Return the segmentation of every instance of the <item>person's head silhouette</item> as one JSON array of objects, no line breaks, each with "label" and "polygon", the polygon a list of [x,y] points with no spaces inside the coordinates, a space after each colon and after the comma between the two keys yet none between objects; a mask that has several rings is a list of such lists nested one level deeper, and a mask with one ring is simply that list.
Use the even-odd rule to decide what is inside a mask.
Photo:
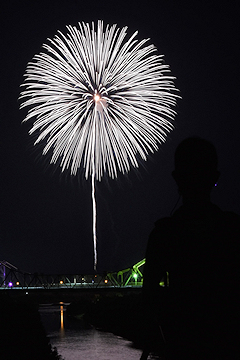
[{"label": "person's head silhouette", "polygon": [[179,193],[183,196],[183,200],[196,202],[197,201],[205,201],[209,199],[211,190],[218,180],[220,174],[218,170],[218,160],[216,150],[213,144],[206,140],[196,137],[192,137],[186,139],[180,143],[175,152],[175,169],[172,173],[173,177],[178,185]]}]

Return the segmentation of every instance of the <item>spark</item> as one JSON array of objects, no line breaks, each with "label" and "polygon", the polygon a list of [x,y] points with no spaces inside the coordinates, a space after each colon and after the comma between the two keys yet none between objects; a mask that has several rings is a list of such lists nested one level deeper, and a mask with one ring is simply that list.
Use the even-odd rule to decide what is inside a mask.
[{"label": "spark", "polygon": [[[28,113],[23,121],[33,121],[29,134],[37,133],[35,145],[45,140],[43,155],[51,153],[51,163],[59,162],[62,171],[69,169],[72,175],[77,175],[79,168],[83,169],[86,180],[91,177],[92,183],[93,219],[96,219],[95,181],[100,181],[104,175],[114,179],[120,173],[128,173],[131,168],[138,167],[138,157],[146,161],[148,154],[158,150],[159,145],[165,141],[168,133],[173,129],[173,123],[176,113],[174,109],[178,97],[174,83],[174,77],[170,75],[169,66],[164,63],[163,55],[158,55],[154,45],[146,45],[149,39],[138,41],[136,32],[126,40],[127,27],[119,28],[115,25],[104,27],[103,22],[98,21],[96,30],[94,24],[78,23],[78,27],[68,25],[66,35],[59,31],[56,36],[43,45],[43,51],[33,57],[27,66],[24,82],[21,86],[25,89],[20,93],[21,108],[28,107]],[[94,236],[95,268],[97,263],[96,248],[96,220],[92,220],[95,227]]]},{"label": "spark", "polygon": [[95,95],[94,93],[94,100],[95,102],[99,102],[101,98],[100,99],[100,95],[96,93]]}]

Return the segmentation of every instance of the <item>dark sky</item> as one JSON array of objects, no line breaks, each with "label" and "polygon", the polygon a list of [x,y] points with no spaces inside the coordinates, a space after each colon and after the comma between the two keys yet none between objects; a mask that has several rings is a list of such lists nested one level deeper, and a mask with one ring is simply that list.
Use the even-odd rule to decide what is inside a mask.
[{"label": "dark sky", "polygon": [[131,266],[144,257],[148,235],[157,219],[169,215],[178,197],[177,189],[171,176],[174,151],[179,142],[188,136],[197,135],[212,141],[216,146],[219,156],[219,168],[222,174],[218,186],[214,191],[212,198],[222,209],[232,210],[240,214],[239,169],[240,160],[239,121],[239,84],[237,77],[239,70],[239,43],[237,1],[232,1],[225,5],[220,2],[188,1],[160,1],[83,1],[79,0],[17,1],[7,0],[0,10],[1,71],[0,124],[1,205],[0,210],[0,260],[6,260],[25,271],[51,273],[92,273],[93,269],[91,183],[81,178],[61,175],[59,169],[50,165],[41,155],[40,149],[33,146],[33,140],[28,134],[29,124],[21,124],[25,112],[19,109],[18,96],[27,62],[40,50],[47,37],[53,37],[58,29],[64,31],[66,24],[76,25],[79,21],[90,22],[100,19],[106,23],[129,27],[129,35],[139,29],[138,39],[150,38],[171,68],[173,75],[177,77],[176,85],[181,91],[182,100],[178,102],[174,131],[170,133],[166,143],[137,172],[132,171],[128,176],[121,176],[115,181],[106,179],[97,185],[97,210],[99,271],[119,270]]}]

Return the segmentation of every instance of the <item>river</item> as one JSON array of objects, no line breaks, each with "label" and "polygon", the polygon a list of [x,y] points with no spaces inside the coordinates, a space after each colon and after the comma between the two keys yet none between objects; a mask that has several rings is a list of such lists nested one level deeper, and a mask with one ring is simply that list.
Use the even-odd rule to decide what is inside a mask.
[{"label": "river", "polygon": [[46,305],[41,305],[39,310],[41,315],[42,321],[52,346],[57,348],[59,354],[66,360],[136,360],[140,359],[142,351],[131,346],[131,342],[110,333],[100,331],[94,328],[86,328],[82,320],[66,317],[66,304],[62,303],[54,305],[50,304]]}]

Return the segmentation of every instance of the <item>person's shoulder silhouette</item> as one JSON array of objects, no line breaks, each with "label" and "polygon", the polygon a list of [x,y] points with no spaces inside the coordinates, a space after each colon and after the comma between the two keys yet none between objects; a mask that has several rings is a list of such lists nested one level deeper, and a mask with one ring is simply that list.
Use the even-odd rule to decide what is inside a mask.
[{"label": "person's shoulder silhouette", "polygon": [[182,198],[182,206],[170,217],[158,220],[150,236],[147,247],[143,289],[146,304],[156,306],[158,302],[159,283],[167,272],[169,276],[169,294],[168,305],[163,309],[170,347],[170,359],[179,353],[192,359],[227,359],[227,354],[231,354],[231,359],[236,359],[240,357],[237,353],[240,340],[239,335],[239,305],[240,301],[239,290],[240,274],[239,270],[240,258],[240,217],[236,214],[224,211],[210,202],[210,194],[219,177],[217,153],[212,143],[198,137],[185,139],[177,148],[175,154],[175,168],[172,174]]}]

